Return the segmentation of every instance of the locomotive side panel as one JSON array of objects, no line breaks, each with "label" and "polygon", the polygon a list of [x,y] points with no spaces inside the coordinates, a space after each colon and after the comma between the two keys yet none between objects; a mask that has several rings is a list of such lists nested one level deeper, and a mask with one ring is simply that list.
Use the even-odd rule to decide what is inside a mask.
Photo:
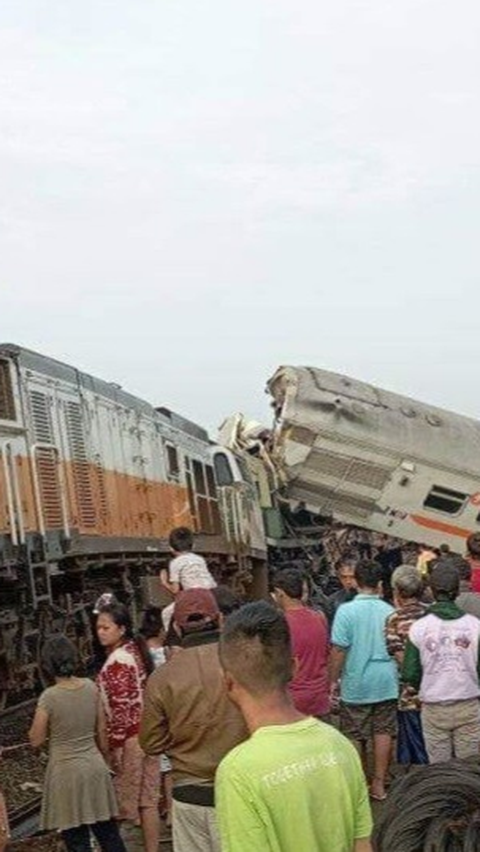
[{"label": "locomotive side panel", "polygon": [[134,618],[158,583],[158,566],[168,564],[168,532],[176,525],[189,525],[196,533],[195,547],[207,557],[219,580],[226,580],[254,595],[266,591],[266,540],[256,528],[253,537],[249,525],[255,501],[250,483],[237,481],[222,489],[231,508],[242,521],[233,537],[228,534],[214,474],[212,446],[204,429],[165,409],[156,409],[116,387],[78,372],[71,367],[17,347],[0,345],[0,706],[24,700],[39,688],[38,655],[44,639],[54,631],[66,631],[86,656],[92,644],[91,605],[98,595],[110,587],[130,604]]}]

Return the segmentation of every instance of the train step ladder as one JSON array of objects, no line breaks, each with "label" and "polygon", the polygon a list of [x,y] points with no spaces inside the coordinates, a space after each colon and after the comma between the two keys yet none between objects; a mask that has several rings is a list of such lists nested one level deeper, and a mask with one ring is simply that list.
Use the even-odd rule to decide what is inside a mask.
[{"label": "train step ladder", "polygon": [[34,609],[37,609],[39,604],[43,602],[52,603],[52,593],[50,573],[50,565],[46,562],[29,562],[29,576],[31,596]]}]

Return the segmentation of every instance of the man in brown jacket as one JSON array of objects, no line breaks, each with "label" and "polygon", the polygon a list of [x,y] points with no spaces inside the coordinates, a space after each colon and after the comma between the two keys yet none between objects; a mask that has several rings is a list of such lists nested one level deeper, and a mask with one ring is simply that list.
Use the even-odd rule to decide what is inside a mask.
[{"label": "man in brown jacket", "polygon": [[149,756],[167,752],[172,762],[173,788],[172,829],[175,852],[220,852],[220,843],[215,821],[214,804],[214,777],[219,763],[230,750],[247,738],[247,731],[240,712],[228,699],[218,655],[220,615],[217,603],[211,591],[206,589],[191,589],[181,592],[176,598],[173,616],[174,626],[182,640],[182,645],[169,662],[152,674],[147,684],[140,733],[140,745]]}]

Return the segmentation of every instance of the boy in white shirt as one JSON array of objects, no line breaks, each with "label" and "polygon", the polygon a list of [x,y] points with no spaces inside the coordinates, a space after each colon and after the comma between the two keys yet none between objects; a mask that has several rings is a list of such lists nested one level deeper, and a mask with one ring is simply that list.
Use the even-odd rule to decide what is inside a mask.
[{"label": "boy in white shirt", "polygon": [[[160,573],[160,578],[163,585],[175,596],[182,590],[197,588],[213,589],[217,585],[208,568],[205,559],[192,551],[193,545],[193,532],[187,527],[178,527],[171,531],[169,538],[170,549],[174,558],[171,560],[168,571],[164,568]],[[174,603],[162,609],[162,618],[165,629],[167,631],[173,613]]]}]

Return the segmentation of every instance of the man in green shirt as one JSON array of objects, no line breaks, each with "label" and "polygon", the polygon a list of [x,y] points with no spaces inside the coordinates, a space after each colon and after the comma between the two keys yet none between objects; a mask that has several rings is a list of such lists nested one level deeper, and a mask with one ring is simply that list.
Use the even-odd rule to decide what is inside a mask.
[{"label": "man in green shirt", "polygon": [[304,716],[294,708],[287,689],[293,673],[289,628],[284,615],[265,601],[245,605],[227,619],[220,643],[220,657],[230,698],[240,708],[250,733],[250,739],[232,750],[222,761],[216,773],[215,790],[216,810],[223,852],[371,852],[370,838],[372,822],[366,783],[356,749],[336,729],[311,717]]}]

